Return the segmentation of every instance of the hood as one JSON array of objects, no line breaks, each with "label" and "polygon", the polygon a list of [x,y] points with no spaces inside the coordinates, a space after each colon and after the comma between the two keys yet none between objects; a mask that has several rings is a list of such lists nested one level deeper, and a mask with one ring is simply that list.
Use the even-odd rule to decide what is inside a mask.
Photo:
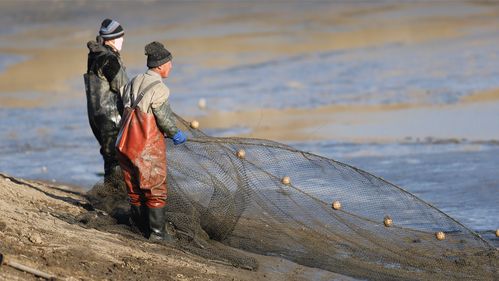
[{"label": "hood", "polygon": [[91,41],[87,42],[87,47],[91,53],[96,53],[107,52],[108,50],[104,45],[98,42],[94,41]]}]

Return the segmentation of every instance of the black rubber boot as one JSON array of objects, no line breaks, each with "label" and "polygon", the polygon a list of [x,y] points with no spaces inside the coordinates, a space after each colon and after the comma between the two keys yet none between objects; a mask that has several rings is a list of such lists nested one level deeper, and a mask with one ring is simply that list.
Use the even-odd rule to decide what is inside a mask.
[{"label": "black rubber boot", "polygon": [[130,223],[138,229],[144,236],[144,237],[148,237],[149,233],[148,222],[147,208],[144,206],[139,206],[131,205],[130,212],[130,219],[131,219]]},{"label": "black rubber boot", "polygon": [[149,218],[149,229],[150,233],[149,240],[155,241],[172,242],[176,240],[169,234],[165,232],[165,222],[166,224],[165,217],[164,208],[148,208]]}]

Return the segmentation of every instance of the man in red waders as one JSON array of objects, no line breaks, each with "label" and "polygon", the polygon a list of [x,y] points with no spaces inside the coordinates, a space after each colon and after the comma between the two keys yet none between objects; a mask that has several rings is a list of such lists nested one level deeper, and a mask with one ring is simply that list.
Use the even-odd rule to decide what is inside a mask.
[{"label": "man in red waders", "polygon": [[168,78],[172,65],[172,55],[160,42],[153,42],[145,46],[148,70],[132,79],[125,87],[122,98],[125,108],[121,129],[116,144],[118,159],[123,170],[131,208],[131,216],[133,223],[141,229],[150,240],[167,241],[173,241],[172,237],[165,232],[165,216],[164,209],[167,197],[166,170],[166,145],[164,136],[172,138],[175,145],[182,144],[187,140],[185,134],[177,128],[170,105],[168,101],[169,91],[168,87],[162,82],[162,78]]}]

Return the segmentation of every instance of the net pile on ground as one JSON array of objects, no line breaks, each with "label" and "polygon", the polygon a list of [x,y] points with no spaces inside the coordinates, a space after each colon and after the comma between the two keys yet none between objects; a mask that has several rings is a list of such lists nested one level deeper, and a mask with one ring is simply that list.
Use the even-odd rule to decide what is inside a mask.
[{"label": "net pile on ground", "polygon": [[173,147],[170,142],[167,150],[168,172],[168,219],[179,231],[198,241],[208,237],[229,246],[260,254],[284,257],[300,264],[363,279],[380,280],[497,280],[498,256],[496,250],[475,233],[440,211],[400,188],[366,172],[336,161],[294,149],[288,146],[271,141],[255,139],[209,137],[199,130],[190,128],[186,121],[177,116],[181,129],[189,131],[189,141],[183,145]]}]

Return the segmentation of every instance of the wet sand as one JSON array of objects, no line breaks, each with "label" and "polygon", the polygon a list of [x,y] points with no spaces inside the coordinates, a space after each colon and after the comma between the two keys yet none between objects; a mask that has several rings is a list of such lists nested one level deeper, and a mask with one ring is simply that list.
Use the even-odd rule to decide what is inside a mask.
[{"label": "wet sand", "polygon": [[[214,112],[192,118],[199,120],[202,128],[215,128],[219,129],[236,127],[249,128],[249,132],[239,135],[245,137],[265,138],[281,141],[311,141],[332,139],[339,141],[358,143],[367,142],[398,142],[408,138],[421,139],[429,137],[440,139],[499,140],[499,90],[494,90],[474,94],[464,98],[458,104],[448,105],[424,105],[408,104],[386,105],[330,105],[312,109],[265,109],[237,112]],[[479,127],[476,120],[481,120]]]}]

